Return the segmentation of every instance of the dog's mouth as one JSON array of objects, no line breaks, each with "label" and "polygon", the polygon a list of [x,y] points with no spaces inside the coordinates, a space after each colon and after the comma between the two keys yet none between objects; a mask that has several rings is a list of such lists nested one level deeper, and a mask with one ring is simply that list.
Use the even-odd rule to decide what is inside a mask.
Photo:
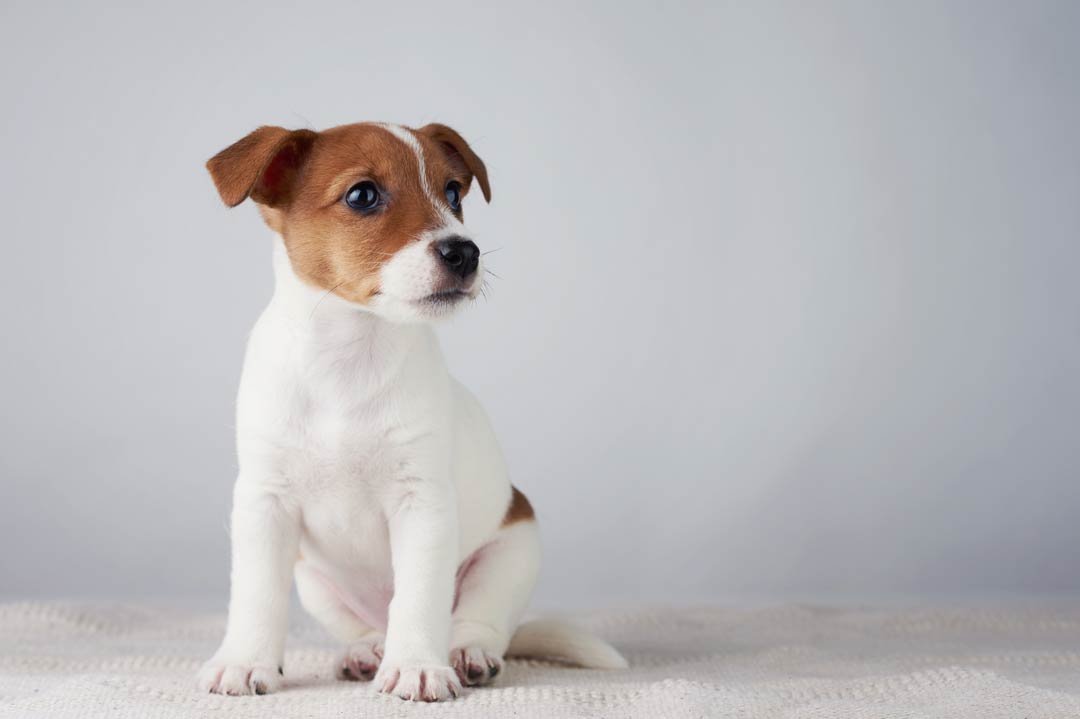
[{"label": "dog's mouth", "polygon": [[428,295],[416,301],[420,305],[443,305],[454,304],[463,300],[472,298],[471,294],[463,289],[455,288],[436,292]]}]

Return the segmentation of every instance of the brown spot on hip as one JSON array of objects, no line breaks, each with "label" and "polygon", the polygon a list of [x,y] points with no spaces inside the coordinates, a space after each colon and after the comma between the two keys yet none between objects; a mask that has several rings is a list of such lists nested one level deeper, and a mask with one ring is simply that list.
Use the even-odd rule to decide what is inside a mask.
[{"label": "brown spot on hip", "polygon": [[535,518],[534,511],[527,497],[515,487],[512,487],[512,498],[506,513],[503,518],[501,526],[505,527],[520,521],[531,520]]}]

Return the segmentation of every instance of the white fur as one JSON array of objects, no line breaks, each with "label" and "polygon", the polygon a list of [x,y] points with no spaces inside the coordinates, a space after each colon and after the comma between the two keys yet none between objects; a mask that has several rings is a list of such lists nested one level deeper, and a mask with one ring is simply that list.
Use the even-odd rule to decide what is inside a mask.
[{"label": "white fur", "polygon": [[[333,606],[345,617],[323,623],[349,642],[374,629],[387,632],[382,672],[401,671],[399,682],[425,668],[434,672],[448,665],[455,572],[464,559],[496,536],[512,491],[498,444],[477,401],[448,375],[432,329],[426,324],[393,322],[333,295],[309,287],[296,278],[280,238],[275,251],[276,292],[251,334],[238,398],[237,421],[239,472],[234,495],[232,592],[226,639],[202,675],[205,687],[249,694],[256,686],[221,686],[236,665],[255,670],[245,682],[262,681],[267,691],[275,689],[282,659],[289,585],[299,552],[304,575],[324,584],[323,591],[304,586],[309,603]],[[532,581],[511,590],[525,594],[500,599],[523,610]],[[522,561],[531,568],[538,564],[538,548],[529,540]],[[505,630],[488,638],[504,645],[511,637]],[[452,686],[453,672],[437,676]]]},{"label": "white fur", "polygon": [[[447,314],[455,308],[454,302],[434,304],[424,299],[433,292],[439,272],[430,244],[441,238],[464,235],[464,227],[451,216],[457,226],[448,224],[433,232],[425,232],[414,242],[401,249],[385,263],[381,270],[380,293],[372,300],[372,309],[385,319],[400,322],[434,319]],[[469,286],[465,290],[469,299],[475,299],[479,293],[483,275],[483,265],[481,257]]]},{"label": "white fur", "polygon": [[[199,674],[202,689],[227,694],[263,693],[280,687],[290,583],[294,576],[303,606],[348,647],[342,661],[356,673],[382,655],[375,685],[402,698],[441,700],[461,690],[450,656],[460,673],[479,667],[497,670],[529,598],[539,567],[539,540],[533,520],[500,527],[512,495],[505,464],[489,422],[473,395],[449,376],[431,326],[420,321],[440,312],[422,299],[434,292],[437,259],[429,244],[440,237],[465,232],[451,215],[445,226],[416,240],[383,265],[378,299],[368,308],[306,285],[295,275],[281,237],[274,250],[275,293],[250,335],[237,404],[237,443],[239,462],[232,517],[232,583],[227,630],[221,647]],[[411,133],[387,128],[415,149],[423,178],[423,155]],[[455,605],[456,574],[463,563],[471,568],[460,581]]]}]

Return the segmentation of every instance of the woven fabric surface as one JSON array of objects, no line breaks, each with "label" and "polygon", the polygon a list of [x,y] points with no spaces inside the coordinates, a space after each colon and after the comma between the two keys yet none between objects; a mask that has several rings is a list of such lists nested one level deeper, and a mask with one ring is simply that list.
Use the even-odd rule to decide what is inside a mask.
[{"label": "woven fabric surface", "polygon": [[285,690],[269,696],[234,698],[200,694],[194,688],[194,672],[215,647],[225,625],[222,614],[147,606],[25,602],[0,605],[0,717],[232,718],[323,717],[515,717],[519,718],[618,717],[650,719],[709,717],[885,717],[1080,718],[1080,604],[1000,608],[866,609],[783,606],[754,609],[719,608],[593,612],[572,618],[620,647],[632,664],[626,671],[589,671],[534,661],[511,661],[494,687],[470,690],[458,701],[437,705],[413,704],[377,694],[370,684],[335,681],[331,671],[338,647],[313,625],[298,618],[291,631],[286,658]]}]

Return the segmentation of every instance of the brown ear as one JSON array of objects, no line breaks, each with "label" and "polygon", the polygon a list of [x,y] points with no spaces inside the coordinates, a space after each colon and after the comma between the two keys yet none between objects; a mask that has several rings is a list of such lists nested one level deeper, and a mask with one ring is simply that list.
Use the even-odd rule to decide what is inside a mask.
[{"label": "brown ear", "polygon": [[317,134],[310,130],[290,131],[280,127],[263,126],[212,157],[206,165],[222,199],[228,207],[234,207],[250,196],[254,201],[270,206],[282,205],[289,199],[292,187],[301,165]]},{"label": "brown ear", "polygon": [[487,202],[491,202],[491,191],[484,163],[472,150],[464,139],[453,129],[445,125],[434,123],[420,128],[417,132],[437,141],[447,154],[451,162],[472,176],[478,181],[484,197]]}]

